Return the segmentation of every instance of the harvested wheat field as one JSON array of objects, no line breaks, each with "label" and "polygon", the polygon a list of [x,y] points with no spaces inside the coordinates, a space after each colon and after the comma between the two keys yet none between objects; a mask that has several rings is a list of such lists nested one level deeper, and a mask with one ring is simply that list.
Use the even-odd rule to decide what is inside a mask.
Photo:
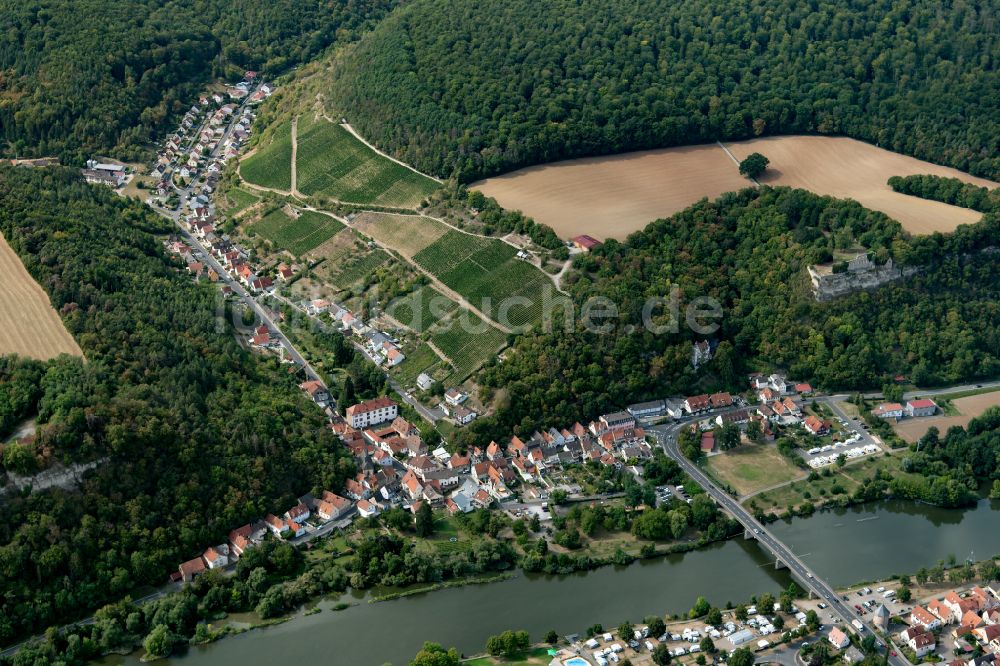
[{"label": "harvested wheat field", "polygon": [[853,199],[868,208],[880,211],[899,221],[908,232],[915,234],[928,234],[936,231],[949,232],[961,224],[976,223],[982,215],[975,211],[893,192],[887,183],[888,177],[926,174],[955,178],[980,186],[995,188],[1000,184],[971,176],[963,172],[885,150],[863,142],[843,137],[788,136],[756,139],[726,145],[739,161],[753,152],[762,153],[772,162],[759,182],[763,184],[782,185],[806,189],[818,194]]},{"label": "harvested wheat field", "polygon": [[752,185],[739,172],[731,158],[717,144],[710,144],[571,160],[526,168],[478,182],[470,186],[494,198],[506,209],[518,210],[553,228],[558,235],[565,238],[585,234],[601,239],[612,238],[622,239],[656,219],[666,217],[687,207],[704,197],[711,198]]},{"label": "harvested wheat field", "polygon": [[958,398],[952,401],[953,407],[958,411],[960,415],[949,416],[941,415],[928,417],[905,419],[899,422],[894,428],[898,435],[906,441],[912,443],[918,440],[933,426],[938,428],[942,435],[952,426],[967,426],[972,419],[978,417],[990,407],[1000,406],[1000,391],[991,392]]},{"label": "harvested wheat field", "polygon": [[901,222],[906,230],[915,234],[953,231],[958,225],[978,222],[981,213],[893,192],[886,182],[890,176],[924,174],[958,178],[969,183],[994,188],[997,183],[892,152],[849,138],[817,136],[789,136],[757,139],[726,145],[735,157],[730,157],[720,145],[714,144],[629,153],[615,156],[578,159],[527,168],[477,182],[471,186],[494,198],[505,208],[519,210],[554,229],[564,239],[584,233],[599,239],[614,238],[621,239],[658,218],[668,217],[706,197],[712,199],[727,191],[737,190],[752,184],[738,173],[737,161],[756,151],[765,155],[772,162],[760,183],[804,188],[819,194],[854,199],[869,208],[881,211]]},{"label": "harvested wheat field", "polygon": [[0,274],[5,276],[0,292],[0,340],[0,355],[13,353],[42,360],[50,359],[62,353],[82,356],[82,352],[74,339],[65,328],[60,318],[51,305],[48,296],[27,271],[16,254],[0,234]]}]

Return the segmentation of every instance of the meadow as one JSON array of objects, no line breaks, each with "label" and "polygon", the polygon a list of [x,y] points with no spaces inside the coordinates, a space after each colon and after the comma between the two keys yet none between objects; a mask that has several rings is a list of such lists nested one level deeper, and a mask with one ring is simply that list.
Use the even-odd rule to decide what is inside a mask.
[{"label": "meadow", "polygon": [[321,118],[313,120],[301,117],[297,129],[297,190],[308,196],[327,196],[344,202],[402,207],[414,207],[438,186],[436,182],[382,156],[357,139],[341,126]]},{"label": "meadow", "polygon": [[706,465],[717,479],[734,488],[739,495],[743,496],[780,483],[806,476],[806,473],[781,456],[774,445],[760,444],[762,445],[744,445],[717,455],[708,456]]},{"label": "meadow", "polygon": [[953,231],[960,224],[975,223],[982,215],[970,210],[896,193],[887,185],[888,177],[925,174],[953,177],[981,186],[998,187],[997,183],[848,138],[824,136],[776,136],[726,144],[734,159],[717,143],[569,160],[525,168],[475,183],[471,186],[496,199],[504,208],[521,210],[566,239],[584,233],[599,239],[622,239],[656,219],[668,217],[706,197],[712,199],[725,192],[753,185],[738,173],[737,161],[754,152],[762,153],[772,162],[759,183],[803,188],[819,194],[852,199],[898,220],[907,231],[916,234]]},{"label": "meadow", "polygon": [[260,201],[260,197],[239,187],[231,187],[225,191],[224,196],[226,201],[225,212],[229,215],[235,215],[247,209]]},{"label": "meadow", "polygon": [[278,247],[288,251],[296,256],[301,256],[323,244],[344,227],[342,223],[325,214],[312,211],[304,211],[295,219],[280,207],[269,212],[258,222],[251,226],[252,230],[271,241]]},{"label": "meadow", "polygon": [[242,159],[240,165],[240,176],[249,183],[259,186],[287,192],[291,191],[291,162],[292,156],[291,125],[290,121],[276,127],[269,137],[265,137],[252,153]]},{"label": "meadow", "polygon": [[366,212],[357,216],[353,222],[353,226],[358,232],[370,237],[382,245],[400,253],[404,257],[411,258],[420,251],[444,235],[448,230],[447,226],[426,217],[414,215],[406,215],[372,212]]},{"label": "meadow", "polygon": [[422,373],[432,369],[438,365],[443,363],[434,351],[425,343],[421,342],[414,350],[406,352],[406,361],[390,370],[392,375],[405,386],[415,386],[417,377]]},{"label": "meadow", "polygon": [[63,353],[82,357],[82,352],[75,340],[66,329],[61,319],[50,303],[48,295],[29,273],[4,237],[0,234],[0,271],[5,277],[5,286],[0,291],[0,329],[5,333],[0,338],[0,355],[15,354],[46,361]]}]

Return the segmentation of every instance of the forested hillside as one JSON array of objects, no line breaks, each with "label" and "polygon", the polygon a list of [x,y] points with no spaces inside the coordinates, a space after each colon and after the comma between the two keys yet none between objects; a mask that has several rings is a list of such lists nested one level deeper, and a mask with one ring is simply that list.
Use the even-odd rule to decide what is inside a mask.
[{"label": "forested hillside", "polygon": [[86,361],[62,357],[39,372],[33,361],[19,374],[8,360],[0,368],[5,387],[0,414],[5,420],[37,409],[39,426],[33,452],[63,460],[104,461],[86,477],[81,493],[52,490],[4,498],[0,529],[0,645],[125,595],[141,584],[161,584],[172,569],[250,518],[286,508],[298,494],[318,488],[338,489],[352,464],[317,408],[301,395],[292,376],[274,360],[257,360],[239,347],[230,328],[217,319],[218,289],[198,285],[167,261],[158,235],[169,224],[142,205],[117,198],[107,189],[84,185],[70,169],[0,169],[0,230],[47,293],[86,355]]},{"label": "forested hillside", "polygon": [[783,133],[842,134],[994,179],[1000,174],[1000,129],[995,114],[1000,105],[1000,20],[992,4],[926,0],[727,2],[723,0],[554,0],[546,3],[529,0],[418,0],[389,16],[340,63],[330,83],[330,104],[366,136],[421,169],[445,176],[456,171],[467,179],[561,158]]},{"label": "forested hillside", "polygon": [[[765,188],[725,195],[715,202],[703,202],[668,219],[656,221],[623,243],[612,241],[576,260],[575,282],[571,287],[579,316],[589,297],[607,297],[620,312],[607,333],[586,332],[579,322],[567,332],[557,322],[554,332],[520,336],[505,361],[488,366],[480,377],[486,386],[510,396],[495,417],[476,420],[461,435],[477,442],[527,432],[539,426],[570,423],[644,399],[724,388],[745,390],[745,372],[776,367],[824,389],[878,388],[901,372],[921,387],[1000,374],[1000,267],[993,253],[976,250],[994,244],[1000,222],[993,214],[953,235],[905,240],[898,223],[851,202],[813,195],[805,191]],[[878,289],[823,303],[814,300],[805,266],[828,258],[837,247],[848,247],[856,240],[874,252],[877,262],[889,259],[924,266],[920,274]],[[652,333],[643,324],[643,307],[648,297],[669,297],[672,284],[680,288],[680,319],[676,332]],[[699,336],[685,323],[685,307],[703,295],[717,300],[723,308],[718,332]],[[706,338],[717,342],[714,361],[696,373],[691,366],[691,341]],[[653,324],[667,324],[669,313],[657,308]]]},{"label": "forested hillside", "polygon": [[170,115],[187,108],[198,88],[209,77],[256,68],[273,74],[314,57],[337,38],[347,38],[361,27],[382,17],[394,0],[333,0],[311,3],[294,0],[119,0],[111,3],[103,0],[0,0],[0,154],[22,156],[56,155],[77,161],[93,152],[108,152],[130,159]]}]

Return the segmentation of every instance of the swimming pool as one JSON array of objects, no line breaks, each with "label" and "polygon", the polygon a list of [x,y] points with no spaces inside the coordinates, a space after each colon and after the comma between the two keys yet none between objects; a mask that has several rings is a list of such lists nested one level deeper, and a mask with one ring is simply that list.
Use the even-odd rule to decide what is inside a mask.
[{"label": "swimming pool", "polygon": [[564,666],[592,666],[586,660],[580,657],[573,657],[563,662]]}]

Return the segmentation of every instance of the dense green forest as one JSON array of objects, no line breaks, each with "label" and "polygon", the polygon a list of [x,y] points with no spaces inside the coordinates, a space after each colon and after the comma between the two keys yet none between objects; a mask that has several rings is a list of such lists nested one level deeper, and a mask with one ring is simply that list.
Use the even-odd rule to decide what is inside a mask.
[{"label": "dense green forest", "polygon": [[331,105],[371,140],[425,171],[469,179],[526,165],[572,157],[772,134],[805,133],[843,134],[984,176],[1000,175],[1000,130],[995,115],[1000,105],[1000,33],[994,8],[987,4],[919,0],[746,2],[646,0],[467,0],[418,0],[394,12],[339,62],[329,84]]},{"label": "dense green forest", "polygon": [[[527,433],[543,424],[568,424],[639,400],[719,388],[745,390],[745,372],[782,367],[793,377],[826,389],[876,388],[900,372],[922,387],[1000,374],[1000,268],[992,253],[977,251],[996,242],[1000,221],[994,214],[952,235],[906,239],[898,223],[853,202],[818,196],[805,191],[765,187],[725,195],[713,203],[704,201],[668,219],[656,221],[621,244],[613,240],[574,261],[577,269],[567,280],[580,314],[585,303],[596,295],[610,299],[620,313],[605,334],[586,330],[579,320],[569,326],[557,318],[552,331],[527,334],[514,340],[514,354],[485,368],[480,377],[487,390],[508,394],[496,416],[477,420],[461,432],[462,443]],[[874,253],[876,261],[894,260],[922,267],[916,275],[877,289],[822,303],[814,300],[805,266],[859,243]],[[648,297],[669,297],[672,284],[679,288],[680,320],[676,332],[653,333],[643,325],[643,309]],[[723,309],[717,333],[696,335],[685,323],[685,308],[703,295],[717,300]],[[718,343],[712,363],[696,372],[691,365],[691,341],[710,337]],[[670,310],[654,309],[653,324],[667,324]]]},{"label": "dense green forest", "polygon": [[[195,283],[167,259],[159,237],[169,224],[140,204],[116,198],[109,190],[86,185],[69,169],[20,169],[0,167],[0,230],[47,293],[86,355],[86,360],[61,358],[44,367],[36,390],[4,397],[17,414],[36,409],[40,425],[34,442],[38,450],[49,449],[61,460],[102,460],[84,479],[82,493],[52,490],[5,498],[0,530],[0,645],[119,597],[144,584],[160,584],[171,570],[252,517],[287,508],[297,495],[316,488],[338,489],[353,465],[327,425],[324,415],[296,389],[297,380],[274,360],[258,360],[238,347],[231,328],[220,320],[218,291]],[[3,361],[2,376],[14,375],[18,361]],[[32,361],[23,372],[37,372]],[[5,382],[5,392],[18,391]]]},{"label": "dense green forest", "polygon": [[386,14],[394,0],[331,0],[309,3],[292,0],[174,0],[165,3],[155,0],[124,0],[116,2],[97,0],[0,0],[0,154],[22,157],[56,155],[76,163],[93,153],[110,153],[126,159],[135,158],[154,133],[190,105],[200,86],[211,76],[241,75],[244,69],[262,70],[272,75],[316,56],[336,39],[345,39]]},{"label": "dense green forest", "polygon": [[934,200],[979,211],[984,213],[1000,210],[1000,188],[992,190],[964,182],[956,178],[947,178],[930,175],[916,175],[903,177],[893,176],[887,182],[894,191],[926,199]]}]

